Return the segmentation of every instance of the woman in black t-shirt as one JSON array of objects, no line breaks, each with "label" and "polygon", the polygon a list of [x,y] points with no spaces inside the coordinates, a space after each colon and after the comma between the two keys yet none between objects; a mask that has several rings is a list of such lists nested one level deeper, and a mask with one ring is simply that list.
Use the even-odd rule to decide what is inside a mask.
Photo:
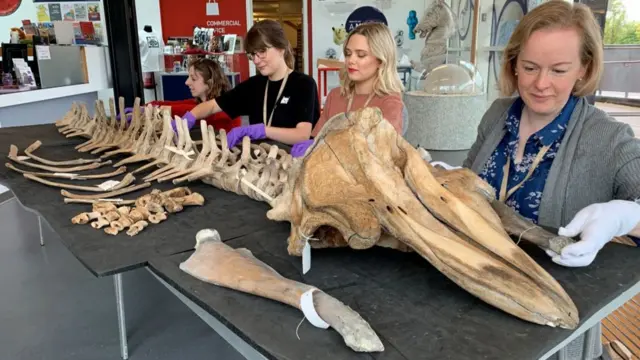
[{"label": "woman in black t-shirt", "polygon": [[244,136],[249,136],[253,141],[266,138],[290,145],[309,139],[312,129],[320,115],[320,108],[316,82],[311,76],[291,70],[294,66],[292,50],[280,24],[272,20],[264,20],[255,24],[248,32],[245,41],[245,48],[249,59],[253,61],[260,74],[252,77],[215,99],[201,103],[183,117],[187,119],[191,127],[197,120],[205,118],[216,112],[223,111],[232,118],[244,115],[248,115],[251,125],[234,128],[227,134],[229,147],[235,146]]}]

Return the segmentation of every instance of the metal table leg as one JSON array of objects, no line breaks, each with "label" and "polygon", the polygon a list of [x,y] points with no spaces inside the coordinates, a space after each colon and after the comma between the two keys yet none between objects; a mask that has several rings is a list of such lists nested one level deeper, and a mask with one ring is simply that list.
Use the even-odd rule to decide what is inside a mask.
[{"label": "metal table leg", "polygon": [[114,277],[114,283],[116,299],[119,332],[120,340],[121,356],[123,360],[127,360],[128,358],[127,332],[126,330],[125,313],[123,297],[122,280],[122,274],[115,274]]},{"label": "metal table leg", "polygon": [[38,217],[39,232],[40,238],[40,245],[43,246],[44,246],[43,230],[42,227],[42,218],[43,217],[39,216]]}]

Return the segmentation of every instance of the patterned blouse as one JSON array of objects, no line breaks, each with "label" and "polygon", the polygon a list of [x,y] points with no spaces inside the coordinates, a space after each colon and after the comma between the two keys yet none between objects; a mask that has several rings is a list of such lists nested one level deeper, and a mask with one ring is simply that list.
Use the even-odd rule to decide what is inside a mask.
[{"label": "patterned blouse", "polygon": [[519,139],[519,128],[522,111],[524,104],[521,98],[517,99],[509,109],[505,125],[507,132],[487,162],[479,175],[496,190],[496,195],[499,196],[503,175],[503,168],[507,161],[511,161],[507,189],[511,189],[525,178],[536,157],[543,146],[551,146],[529,179],[504,202],[523,216],[537,224],[541,199],[547,177],[565,132],[569,120],[577,102],[577,97],[571,96],[558,116],[549,124],[542,129],[530,136],[526,143],[522,161],[516,164],[515,160]]}]

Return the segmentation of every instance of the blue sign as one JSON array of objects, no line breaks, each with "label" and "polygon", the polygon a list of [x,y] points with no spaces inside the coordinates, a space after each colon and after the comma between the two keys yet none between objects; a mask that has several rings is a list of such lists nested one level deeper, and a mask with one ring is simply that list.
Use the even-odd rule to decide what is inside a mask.
[{"label": "blue sign", "polygon": [[347,19],[345,26],[347,32],[351,32],[356,27],[363,23],[370,22],[377,22],[382,23],[388,26],[388,23],[386,18],[382,12],[376,8],[371,6],[365,6],[358,8],[351,13]]}]

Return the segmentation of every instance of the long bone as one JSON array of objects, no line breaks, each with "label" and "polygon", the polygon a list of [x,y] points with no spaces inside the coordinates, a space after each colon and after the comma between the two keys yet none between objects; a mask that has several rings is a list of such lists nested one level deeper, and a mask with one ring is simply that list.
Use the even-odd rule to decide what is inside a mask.
[{"label": "long bone", "polygon": [[343,338],[347,346],[358,352],[380,352],[384,350],[383,344],[368,323],[358,314],[343,303],[320,290],[312,286],[285,278],[268,265],[259,260],[247,249],[234,249],[222,242],[217,231],[209,229],[198,231],[196,238],[196,251],[190,258],[180,264],[180,269],[203,281],[220,286],[271,299],[302,310],[301,299],[302,295],[311,291],[312,301],[321,319],[337,331]]},{"label": "long bone", "polygon": [[57,166],[80,165],[93,163],[100,162],[100,159],[82,159],[55,161],[46,159],[33,154],[42,144],[42,141],[37,140],[26,148],[24,152],[28,157],[41,163],[47,165]]},{"label": "long bone", "polygon": [[79,172],[87,170],[92,170],[106,165],[111,164],[111,161],[96,163],[96,162],[88,164],[71,167],[57,167],[37,164],[26,161],[21,158],[18,154],[18,147],[12,144],[11,143],[8,158],[17,163],[27,166],[56,173],[66,173]]},{"label": "long bone", "polygon": [[91,175],[82,175],[70,173],[51,173],[37,172],[27,171],[17,168],[13,164],[9,163],[5,163],[6,167],[16,172],[23,174],[27,174],[34,175],[41,178],[57,178],[61,179],[82,180],[99,179],[110,178],[122,174],[126,172],[126,168],[127,167],[123,166],[112,172],[108,173],[99,174]]}]

